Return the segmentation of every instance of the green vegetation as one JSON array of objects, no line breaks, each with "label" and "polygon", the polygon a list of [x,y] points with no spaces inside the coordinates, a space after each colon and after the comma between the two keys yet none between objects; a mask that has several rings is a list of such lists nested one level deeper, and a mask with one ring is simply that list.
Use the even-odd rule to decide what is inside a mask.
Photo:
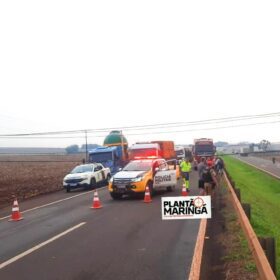
[{"label": "green vegetation", "polygon": [[221,213],[224,219],[224,225],[225,231],[219,235],[219,239],[222,243],[225,250],[223,256],[221,260],[224,261],[224,266],[226,270],[226,279],[257,279],[257,272],[255,264],[246,239],[237,217],[236,213],[231,202],[230,195],[228,189],[225,184],[224,180],[222,180],[219,190],[219,195],[223,206],[221,209]]},{"label": "green vegetation", "polygon": [[245,164],[234,158],[229,156],[224,156],[223,159],[229,173],[235,182],[236,186],[241,189],[241,198],[242,202],[251,204],[251,222],[255,231],[258,236],[270,236],[276,238],[277,254],[277,276],[280,280],[280,181],[250,166]]}]

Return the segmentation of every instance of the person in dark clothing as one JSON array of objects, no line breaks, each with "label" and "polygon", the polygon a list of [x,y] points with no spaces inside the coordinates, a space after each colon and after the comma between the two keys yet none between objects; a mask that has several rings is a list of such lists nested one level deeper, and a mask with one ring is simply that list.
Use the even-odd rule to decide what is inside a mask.
[{"label": "person in dark clothing", "polygon": [[202,159],[201,157],[201,162],[197,165],[197,169],[199,178],[198,183],[198,187],[200,191],[200,195],[203,195],[204,193],[204,182],[202,177],[203,173],[205,170],[207,166],[206,165],[206,161],[204,157]]},{"label": "person in dark clothing", "polygon": [[202,176],[202,178],[204,182],[204,194],[212,196],[213,192],[213,190],[217,184],[216,174],[213,168],[208,167],[203,171]]},{"label": "person in dark clothing", "polygon": [[217,173],[221,175],[224,167],[224,163],[222,159],[218,157],[215,162],[215,169]]}]

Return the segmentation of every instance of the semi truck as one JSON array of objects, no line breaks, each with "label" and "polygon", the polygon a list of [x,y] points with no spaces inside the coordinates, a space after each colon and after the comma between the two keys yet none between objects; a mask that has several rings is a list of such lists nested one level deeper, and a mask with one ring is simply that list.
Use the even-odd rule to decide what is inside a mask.
[{"label": "semi truck", "polygon": [[192,151],[194,159],[194,167],[196,170],[196,166],[200,161],[203,156],[204,157],[213,160],[216,152],[216,147],[215,147],[212,139],[208,138],[202,138],[198,139],[195,139]]},{"label": "semi truck", "polygon": [[147,158],[162,158],[167,160],[176,159],[176,155],[174,147],[174,142],[172,141],[152,141],[150,142],[139,142],[131,146],[128,151],[129,159],[130,160],[140,159]]},{"label": "semi truck", "polygon": [[185,150],[186,149],[182,146],[175,146],[175,151],[177,160],[180,160],[186,157]]},{"label": "semi truck", "polygon": [[110,168],[111,175],[119,171],[119,169],[125,166],[128,162],[128,143],[125,137],[121,131],[111,131],[109,135],[106,137],[102,146],[89,151],[89,161],[92,163],[97,162],[102,164],[106,167]]}]

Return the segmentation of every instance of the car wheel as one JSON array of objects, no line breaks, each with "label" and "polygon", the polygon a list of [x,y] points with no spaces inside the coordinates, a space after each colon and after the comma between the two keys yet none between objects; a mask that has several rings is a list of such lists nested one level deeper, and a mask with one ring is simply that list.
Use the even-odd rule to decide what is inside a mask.
[{"label": "car wheel", "polygon": [[110,193],[111,197],[115,200],[120,200],[122,198],[122,194],[111,192]]},{"label": "car wheel", "polygon": [[70,186],[67,186],[66,188],[66,192],[69,193],[71,190]]}]

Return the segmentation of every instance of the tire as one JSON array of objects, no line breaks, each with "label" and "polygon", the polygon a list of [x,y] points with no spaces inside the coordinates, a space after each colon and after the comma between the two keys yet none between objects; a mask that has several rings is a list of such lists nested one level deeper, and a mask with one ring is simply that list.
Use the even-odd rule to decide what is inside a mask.
[{"label": "tire", "polygon": [[167,188],[167,192],[173,192],[175,188],[175,186],[168,186]]},{"label": "tire", "polygon": [[95,178],[92,178],[90,182],[90,187],[93,189],[95,189],[97,186]]},{"label": "tire", "polygon": [[111,197],[115,200],[120,200],[122,198],[122,194],[111,192],[110,193]]},{"label": "tire", "polygon": [[71,187],[69,186],[66,187],[66,191],[68,194],[71,190]]}]

